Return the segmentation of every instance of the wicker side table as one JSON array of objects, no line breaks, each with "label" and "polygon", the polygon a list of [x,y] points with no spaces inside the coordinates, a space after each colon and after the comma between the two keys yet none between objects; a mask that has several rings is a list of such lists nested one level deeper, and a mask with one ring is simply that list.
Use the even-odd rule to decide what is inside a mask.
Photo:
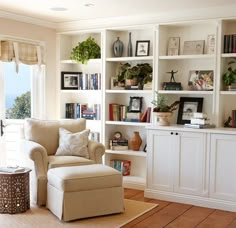
[{"label": "wicker side table", "polygon": [[9,213],[11,214],[24,212],[28,209],[30,208],[30,201],[29,180],[29,175],[30,169],[25,169],[25,171],[17,173],[12,173],[0,172],[0,213]]}]

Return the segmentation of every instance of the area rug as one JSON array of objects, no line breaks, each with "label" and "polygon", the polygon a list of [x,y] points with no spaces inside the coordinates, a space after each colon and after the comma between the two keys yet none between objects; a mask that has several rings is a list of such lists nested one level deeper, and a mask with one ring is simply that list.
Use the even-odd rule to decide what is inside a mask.
[{"label": "area rug", "polygon": [[14,214],[0,214],[0,228],[39,228],[43,227],[52,228],[64,227],[91,228],[114,228],[121,227],[126,224],[158,206],[158,204],[149,203],[145,202],[138,201],[125,199],[125,208],[126,208],[124,213],[104,216],[97,217],[85,219],[77,220],[69,222],[62,222],[48,210],[45,208],[31,207],[31,209],[24,213]]}]

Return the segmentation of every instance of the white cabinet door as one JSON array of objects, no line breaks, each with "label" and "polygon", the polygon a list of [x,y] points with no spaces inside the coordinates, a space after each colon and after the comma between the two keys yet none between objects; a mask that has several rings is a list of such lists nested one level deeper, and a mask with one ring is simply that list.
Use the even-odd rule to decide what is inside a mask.
[{"label": "white cabinet door", "polygon": [[[206,167],[207,155],[206,134],[204,133],[180,132],[178,132],[173,134],[173,137],[175,137],[176,146],[174,154],[178,157],[175,157],[174,188],[175,192],[194,195],[203,196],[207,194],[207,188],[206,171],[207,173]],[[180,153],[175,153],[178,151]]]},{"label": "white cabinet door", "polygon": [[210,154],[211,158],[210,167],[210,197],[220,199],[227,200],[236,201],[236,143],[236,135],[212,134],[211,137],[211,149]]},{"label": "white cabinet door", "polygon": [[147,158],[148,188],[164,191],[168,191],[203,196],[207,194],[207,179],[206,181],[207,171],[206,167],[208,156],[207,158],[206,133],[196,133],[176,131],[154,130],[148,130],[148,149]]},{"label": "white cabinet door", "polygon": [[170,131],[152,130],[148,130],[147,145],[148,145],[147,158],[148,156],[147,163],[147,188],[165,191],[173,191],[173,151],[174,153],[173,146],[173,141],[174,137],[172,136]]}]

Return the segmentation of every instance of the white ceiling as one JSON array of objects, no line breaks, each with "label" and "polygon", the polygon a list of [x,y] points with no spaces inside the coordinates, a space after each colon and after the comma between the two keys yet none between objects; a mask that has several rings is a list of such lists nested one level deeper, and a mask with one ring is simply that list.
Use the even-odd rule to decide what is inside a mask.
[{"label": "white ceiling", "polygon": [[[113,17],[118,17],[144,15],[154,15],[159,13],[186,10],[191,10],[203,8],[227,6],[236,6],[236,0],[145,0],[75,0],[12,0],[0,0],[0,11],[2,12],[13,13],[21,16],[25,16],[50,22],[57,23],[75,21],[86,19],[104,18]],[[53,7],[63,7],[69,9],[66,11],[56,12],[49,9]],[[90,4],[90,3],[94,5],[90,7],[86,7],[85,4]]]}]

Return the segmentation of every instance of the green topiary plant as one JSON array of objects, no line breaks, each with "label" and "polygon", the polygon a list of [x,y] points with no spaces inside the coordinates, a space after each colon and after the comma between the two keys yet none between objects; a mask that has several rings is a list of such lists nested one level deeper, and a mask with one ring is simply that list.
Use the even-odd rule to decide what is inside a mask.
[{"label": "green topiary plant", "polygon": [[77,46],[72,49],[71,55],[71,59],[77,62],[81,62],[83,64],[87,64],[87,63],[89,59],[93,59],[100,58],[101,56],[101,51],[99,45],[96,43],[94,38],[90,37],[88,39],[80,43],[80,41]]},{"label": "green topiary plant", "polygon": [[160,94],[156,91],[155,90],[156,95],[156,99],[151,102],[155,107],[153,110],[153,112],[171,112],[177,109],[177,107],[180,102],[178,101],[176,101],[170,105],[167,104],[168,100],[168,99],[165,95],[161,94]]}]

